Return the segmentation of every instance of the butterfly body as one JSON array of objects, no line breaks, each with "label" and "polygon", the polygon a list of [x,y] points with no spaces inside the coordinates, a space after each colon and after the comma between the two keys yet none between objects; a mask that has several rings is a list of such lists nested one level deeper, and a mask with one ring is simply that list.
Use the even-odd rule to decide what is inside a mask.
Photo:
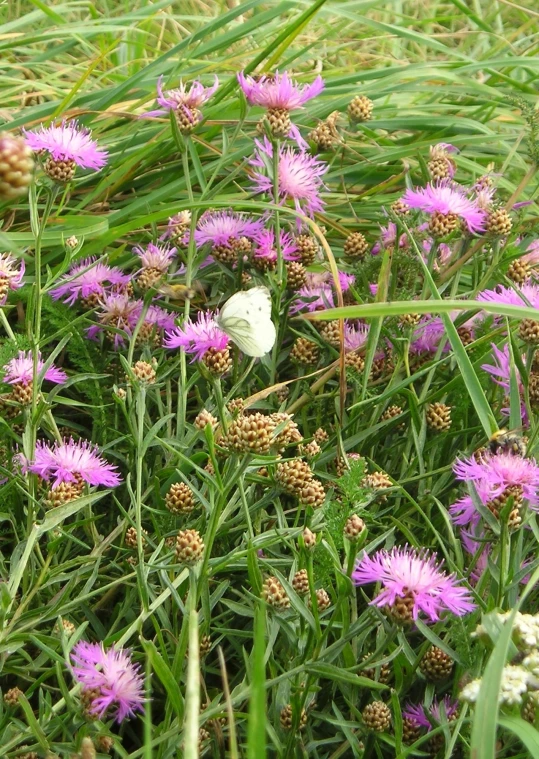
[{"label": "butterfly body", "polygon": [[253,357],[260,357],[271,351],[276,339],[276,330],[271,318],[271,297],[268,289],[262,286],[235,293],[224,305],[217,320],[219,325],[244,354]]}]

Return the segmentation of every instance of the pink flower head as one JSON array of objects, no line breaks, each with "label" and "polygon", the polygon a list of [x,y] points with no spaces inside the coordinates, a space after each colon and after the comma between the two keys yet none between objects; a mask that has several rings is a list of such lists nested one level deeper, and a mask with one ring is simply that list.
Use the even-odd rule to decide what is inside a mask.
[{"label": "pink flower head", "polygon": [[365,324],[361,324],[355,326],[345,323],[344,330],[344,346],[346,351],[352,351],[361,348],[366,344],[369,332],[369,326]]},{"label": "pink flower head", "polygon": [[333,292],[331,286],[327,284],[323,284],[318,286],[304,286],[297,292],[296,301],[290,306],[290,313],[293,314],[306,310],[310,312],[332,308],[335,306]]},{"label": "pink flower head", "polygon": [[167,333],[164,342],[165,347],[170,349],[181,348],[187,353],[193,355],[193,361],[200,360],[209,349],[225,350],[229,343],[229,339],[225,332],[219,327],[214,315],[210,313],[199,312],[196,322],[189,319],[185,321],[181,327]]},{"label": "pink flower head", "polygon": [[436,353],[441,340],[445,334],[445,329],[442,320],[438,317],[432,317],[425,315],[419,322],[414,329],[410,345],[410,351],[414,353]]},{"label": "pink flower head", "polygon": [[[293,203],[297,211],[312,217],[323,210],[324,204],[320,196],[320,192],[324,187],[322,176],[328,169],[328,165],[318,158],[302,151],[297,151],[291,147],[281,146],[279,153],[278,176],[279,201],[284,204],[288,201]],[[264,141],[255,140],[256,146],[255,157],[250,161],[251,165],[260,170],[255,172],[254,177],[255,184],[253,188],[254,192],[273,194],[273,172],[271,164],[273,153],[272,143],[265,136]],[[298,227],[301,226],[298,219]]]},{"label": "pink flower head", "polygon": [[463,188],[447,182],[440,182],[436,184],[429,183],[425,188],[419,188],[415,190],[408,189],[402,199],[410,208],[418,209],[429,214],[440,214],[444,215],[455,214],[465,222],[470,232],[475,233],[484,231],[486,215],[484,211],[479,208],[475,202],[467,198]]},{"label": "pink flower head", "polygon": [[18,261],[11,253],[0,253],[0,306],[6,303],[9,290],[14,290],[19,289],[22,285],[22,281],[25,270],[25,264],[23,260]]},{"label": "pink flower head", "polygon": [[102,643],[89,643],[81,641],[76,644],[71,653],[74,677],[82,685],[83,689],[92,692],[90,712],[101,719],[110,713],[115,714],[117,723],[128,717],[134,717],[136,711],[144,712],[143,679],[140,673],[140,667],[132,662],[129,652],[123,649],[117,650],[113,648],[105,650]]},{"label": "pink flower head", "polygon": [[149,268],[158,270],[163,273],[166,272],[176,252],[176,248],[171,248],[167,245],[159,246],[149,242],[145,250],[139,246],[134,246],[134,251],[139,258],[143,269]]},{"label": "pink flower head", "polygon": [[107,162],[108,152],[99,148],[95,141],[91,139],[91,131],[84,127],[80,127],[76,121],[64,122],[59,126],[41,127],[38,131],[34,132],[23,130],[26,141],[30,148],[35,151],[46,150],[55,161],[73,161],[81,168],[101,169]]},{"label": "pink flower head", "polygon": [[539,467],[534,459],[526,458],[510,453],[495,453],[486,452],[479,457],[472,456],[467,459],[456,459],[453,468],[456,478],[465,482],[471,481],[481,486],[487,495],[488,499],[496,498],[502,494],[507,487],[518,486],[522,487],[522,494],[532,509],[539,511]]},{"label": "pink flower head", "polygon": [[422,705],[415,705],[409,704],[402,710],[402,716],[414,722],[420,727],[425,727],[429,733],[433,728],[433,722],[440,724],[442,721],[442,708],[445,715],[445,720],[449,721],[457,714],[459,706],[457,701],[446,695],[443,699],[434,702],[429,708]]},{"label": "pink flower head", "polygon": [[[145,313],[142,324],[149,328],[154,328],[156,332],[174,329],[175,325],[174,315],[151,302]],[[127,328],[126,330],[130,336],[135,329],[141,317],[143,310],[143,302],[139,300],[135,301],[136,307],[129,313]]]},{"label": "pink flower head", "polygon": [[[31,351],[26,352],[19,351],[18,357],[12,359],[3,367],[4,373],[3,382],[14,385],[16,384],[27,385],[33,380],[33,371],[34,365]],[[56,384],[64,384],[67,380],[67,375],[63,370],[59,369],[53,364],[45,371],[44,379]],[[42,371],[44,364],[39,353],[37,365],[37,376]]]},{"label": "pink flower head", "polygon": [[[339,271],[338,274],[340,287],[342,292],[347,292],[350,288],[355,282],[356,277],[353,275],[345,272]],[[332,278],[330,273],[330,277],[332,281]]]},{"label": "pink flower head", "polygon": [[[257,233],[254,237],[253,257],[270,265],[274,265],[277,261],[277,251],[276,246],[275,233],[273,229],[264,229]],[[280,245],[282,256],[285,261],[296,261],[300,259],[294,239],[290,233],[280,231]]]},{"label": "pink flower head", "polygon": [[[493,364],[485,364],[480,367],[491,375],[495,383],[507,390],[510,388],[511,362],[509,347],[506,343],[501,350],[492,342]],[[514,367],[519,388],[522,392],[523,388],[518,368]],[[522,357],[524,362],[526,357]]]},{"label": "pink flower head", "polygon": [[40,476],[44,481],[53,481],[52,486],[53,490],[63,482],[77,483],[80,478],[92,486],[117,487],[122,480],[117,472],[117,467],[108,463],[99,453],[98,449],[91,443],[85,440],[74,441],[71,437],[70,441],[64,440],[60,443],[56,442],[52,444],[42,440],[37,440],[33,461],[23,461],[23,471],[29,471]]},{"label": "pink flower head", "polygon": [[214,85],[205,88],[199,81],[195,81],[189,86],[180,81],[179,88],[163,91],[162,86],[162,77],[159,78],[157,84],[157,101],[161,108],[145,113],[142,118],[166,115],[170,111],[181,111],[189,117],[192,112],[196,112],[212,96],[219,86],[218,76],[214,76]]},{"label": "pink flower head", "polygon": [[194,234],[196,244],[200,247],[209,242],[212,246],[229,245],[243,237],[252,239],[263,230],[263,221],[253,219],[243,214],[229,210],[206,213],[201,216]]},{"label": "pink flower head", "polygon": [[[386,227],[380,225],[380,241],[376,243],[371,250],[372,255],[376,255],[383,249],[390,248],[394,246],[397,240],[397,225],[393,222],[389,221]],[[408,237],[406,233],[402,233],[399,238],[398,244],[400,248],[407,248],[409,245]]]},{"label": "pink flower head", "polygon": [[397,601],[405,599],[413,603],[411,613],[414,620],[418,618],[421,611],[431,622],[438,621],[441,611],[448,610],[457,615],[462,616],[473,609],[474,605],[467,589],[458,585],[455,575],[448,575],[441,570],[435,556],[425,552],[420,553],[406,545],[403,549],[394,547],[391,551],[379,550],[372,558],[364,553],[352,574],[353,581],[358,585],[380,582],[383,587],[382,592],[370,603],[379,607],[394,606]]},{"label": "pink flower head", "polygon": [[63,275],[58,286],[51,291],[51,296],[56,300],[67,296],[63,302],[72,305],[79,299],[103,298],[109,289],[113,286],[126,286],[130,280],[130,275],[125,275],[116,267],[111,267],[101,262],[95,263],[95,258],[88,258],[73,266],[67,274]]},{"label": "pink flower head", "polygon": [[239,83],[250,105],[257,105],[269,109],[293,110],[301,107],[309,100],[320,94],[324,88],[323,79],[319,76],[309,85],[298,85],[288,76],[287,72],[268,75],[254,78],[241,72],[237,75]]},{"label": "pink flower head", "polygon": [[117,348],[125,342],[125,338],[131,333],[133,327],[137,322],[140,315],[143,304],[142,300],[131,300],[128,294],[123,292],[114,292],[112,293],[106,293],[103,298],[99,301],[100,309],[96,312],[96,316],[101,324],[90,327],[87,332],[90,339],[95,339],[98,333],[107,328],[112,327],[117,330],[121,330],[126,334],[115,332],[113,338],[114,347]]},{"label": "pink flower head", "polygon": [[535,309],[539,309],[539,285],[530,283],[525,283],[520,286],[509,287],[498,285],[495,289],[485,290],[478,294],[477,300],[481,301],[498,303],[502,304],[519,306],[528,305]]},{"label": "pink flower head", "polygon": [[172,216],[168,219],[166,232],[161,236],[160,240],[165,241],[170,239],[183,241],[191,223],[192,213],[188,210],[183,210]]}]

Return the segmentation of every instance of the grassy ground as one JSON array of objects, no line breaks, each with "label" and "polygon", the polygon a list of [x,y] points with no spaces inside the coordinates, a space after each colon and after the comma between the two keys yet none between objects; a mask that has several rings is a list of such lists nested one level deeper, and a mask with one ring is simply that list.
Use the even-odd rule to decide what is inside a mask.
[{"label": "grassy ground", "polygon": [[[5,411],[0,432],[7,481],[0,489],[2,692],[18,686],[25,695],[0,713],[1,756],[93,756],[87,737],[105,754],[104,735],[113,737],[113,753],[126,759],[213,756],[400,757],[414,756],[539,757],[539,733],[517,707],[496,712],[502,668],[516,653],[508,628],[497,624],[495,610],[536,612],[537,523],[529,508],[518,530],[483,513],[493,551],[479,579],[448,508],[467,491],[451,472],[455,457],[476,451],[498,426],[525,427],[533,456],[538,426],[532,387],[534,349],[519,340],[518,319],[535,317],[534,303],[490,310],[504,318],[483,320],[468,345],[448,317],[444,325],[450,346],[418,358],[410,350],[414,332],[398,316],[454,311],[456,300],[475,301],[480,291],[509,283],[507,269],[537,235],[536,114],[539,12],[530,1],[386,2],[382,11],[375,0],[258,2],[46,3],[36,0],[0,5],[0,126],[13,132],[77,116],[110,155],[105,171],[80,174],[47,212],[49,185],[41,172],[27,200],[1,205],[0,245],[26,261],[26,287],[10,296],[0,336],[0,367],[20,349],[41,349],[69,372],[69,386],[38,399],[14,421]],[[339,380],[338,351],[311,321],[289,318],[290,300],[273,272],[251,275],[272,292],[282,345],[252,370],[245,358],[218,380],[181,354],[130,341],[119,353],[84,339],[94,314],[52,302],[47,293],[70,264],[65,239],[77,236],[76,259],[102,255],[128,273],[137,271],[132,246],[157,239],[172,213],[226,207],[276,217],[275,206],[251,192],[250,158],[261,110],[249,109],[238,93],[237,71],[291,71],[306,83],[321,73],[326,89],[293,117],[304,134],[336,110],[341,112],[339,144],[325,154],[325,207],[309,230],[325,243],[317,273],[330,261],[357,277],[347,308],[328,317],[370,318],[362,371],[346,370],[346,383]],[[426,271],[415,249],[351,261],[343,249],[348,233],[360,231],[374,245],[391,205],[406,188],[428,182],[429,146],[442,142],[458,147],[456,180],[467,187],[490,172],[503,203],[528,202],[514,212],[512,233],[476,244],[452,238],[453,258],[445,269]],[[357,553],[406,544],[434,551],[472,595],[477,608],[473,613],[403,628],[371,604],[374,586],[354,587],[349,578]],[[276,451],[222,456],[217,437],[193,424],[202,407],[218,416],[222,428],[232,422],[224,401],[257,395],[252,408],[262,413],[288,411],[308,442],[320,427],[328,434],[311,466],[328,493],[323,507],[312,509],[278,487]],[[123,484],[48,510],[37,478],[13,473],[10,454],[66,432],[93,441],[121,471]],[[111,719],[88,720],[67,662],[79,638],[130,648],[144,675],[147,700],[144,713],[119,725]],[[201,77],[207,85],[218,74],[221,87],[203,110],[205,123],[185,142],[167,119],[143,120],[138,117],[154,106],[158,76],[170,87]],[[476,709],[463,704],[454,722],[444,715],[414,743],[406,741],[402,712],[408,702],[429,704],[445,695],[456,698],[467,681],[485,677]],[[512,374],[507,397],[480,367],[492,361],[491,343],[510,347],[525,390]],[[217,306],[242,283],[229,267],[194,272],[205,288],[208,307]],[[205,541],[204,559],[192,569],[180,565],[171,546],[179,529],[197,529]],[[419,664],[432,644],[454,661],[451,675],[437,683],[427,679]],[[165,494],[175,482],[189,483],[198,507],[181,517],[166,510]],[[125,376],[135,360],[158,361],[158,385],[127,387]],[[298,335],[315,342],[320,357],[311,367],[291,362],[290,349]],[[282,611],[260,600],[268,576],[279,578],[291,607]],[[345,108],[358,93],[374,101],[372,120],[350,125]],[[391,711],[391,727],[369,731],[364,709],[372,702],[383,702]],[[452,407],[452,427],[436,432],[427,422],[429,405],[438,402]],[[342,537],[347,518],[356,513],[368,526],[358,543]],[[364,480],[365,472],[387,472],[387,495]],[[275,382],[292,380],[288,399],[263,393]],[[309,592],[303,598],[291,581],[305,568]],[[482,620],[492,643],[484,645],[471,635]],[[304,527],[319,536],[315,550],[305,548]],[[284,228],[295,223],[287,207],[276,214]],[[286,461],[302,453],[292,446],[280,453]],[[331,604],[318,606],[316,592],[325,590]],[[368,286],[378,282],[380,296],[373,301]],[[167,308],[182,314],[186,306],[172,302]],[[383,366],[376,362],[390,340]],[[180,252],[192,265],[194,250]],[[398,419],[384,412],[399,407]]]}]

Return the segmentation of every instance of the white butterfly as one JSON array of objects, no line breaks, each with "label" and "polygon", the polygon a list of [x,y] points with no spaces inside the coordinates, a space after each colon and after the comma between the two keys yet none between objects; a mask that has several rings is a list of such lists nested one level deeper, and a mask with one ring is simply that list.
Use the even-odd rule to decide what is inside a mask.
[{"label": "white butterfly", "polygon": [[219,325],[244,354],[253,357],[260,357],[271,351],[276,339],[276,330],[271,318],[271,299],[269,290],[265,287],[259,286],[246,291],[241,291],[236,293],[226,301],[217,319]]}]

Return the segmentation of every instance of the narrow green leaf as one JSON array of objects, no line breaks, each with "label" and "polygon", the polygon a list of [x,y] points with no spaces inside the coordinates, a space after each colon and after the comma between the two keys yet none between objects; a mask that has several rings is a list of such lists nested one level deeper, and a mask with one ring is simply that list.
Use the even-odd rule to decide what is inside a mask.
[{"label": "narrow green leaf", "polygon": [[166,691],[167,695],[172,707],[180,719],[183,715],[183,699],[179,685],[172,673],[170,668],[161,655],[152,641],[141,638],[141,642],[148,656],[152,668],[163,685]]},{"label": "narrow green leaf", "polygon": [[266,611],[265,606],[262,602],[258,602],[255,610],[253,654],[252,655],[251,690],[247,731],[247,759],[265,759],[266,755],[266,702],[265,683],[266,679],[264,655],[265,651],[266,623]]},{"label": "narrow green leaf", "polygon": [[517,716],[501,715],[499,719],[499,724],[503,727],[509,730],[515,734],[528,750],[532,759],[539,759],[539,732],[534,726]]}]

